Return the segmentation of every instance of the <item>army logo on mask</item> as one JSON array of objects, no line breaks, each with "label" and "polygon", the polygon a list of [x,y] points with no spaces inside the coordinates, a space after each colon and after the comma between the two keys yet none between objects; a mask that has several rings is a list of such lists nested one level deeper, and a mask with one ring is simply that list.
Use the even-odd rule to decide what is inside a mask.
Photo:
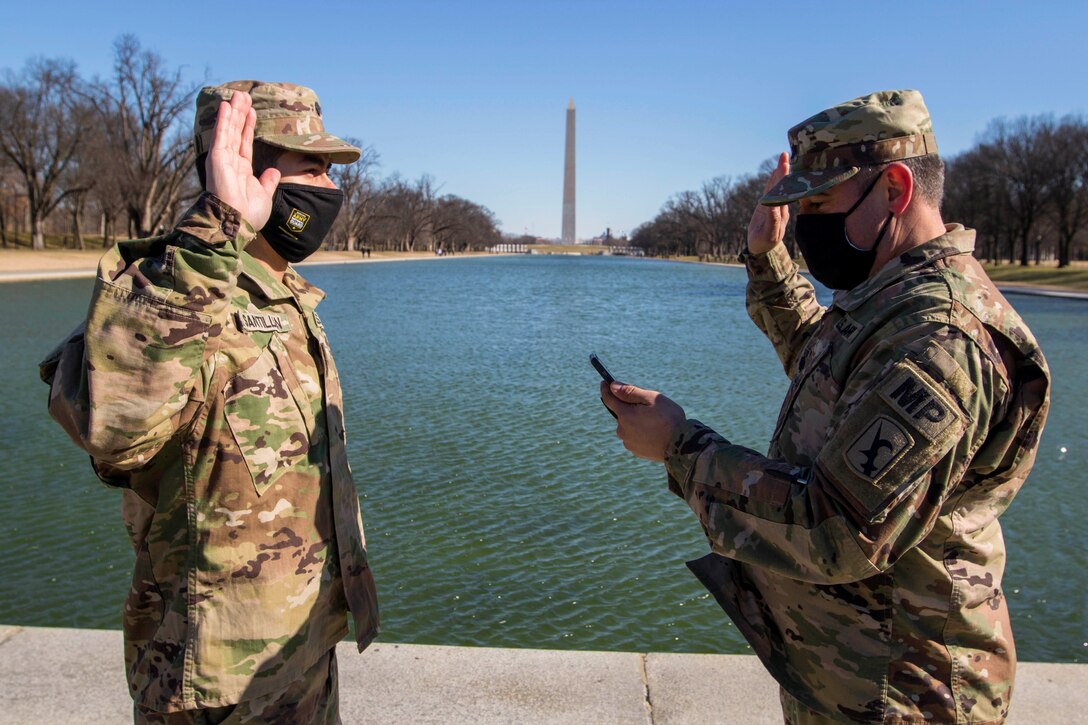
[{"label": "army logo on mask", "polygon": [[296,208],[292,208],[291,212],[287,220],[287,226],[289,230],[297,234],[302,232],[306,227],[312,216]]}]

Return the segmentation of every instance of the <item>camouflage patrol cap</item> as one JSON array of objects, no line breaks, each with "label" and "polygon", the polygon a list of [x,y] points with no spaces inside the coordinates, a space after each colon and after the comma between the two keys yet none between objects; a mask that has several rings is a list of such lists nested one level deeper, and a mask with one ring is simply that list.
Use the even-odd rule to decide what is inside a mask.
[{"label": "camouflage patrol cap", "polygon": [[254,137],[271,146],[289,150],[330,156],[332,162],[346,164],[356,162],[362,154],[358,148],[333,135],[325,133],[320,102],[312,89],[295,84],[242,80],[203,88],[196,98],[195,144],[198,155],[206,153],[210,148],[220,102],[230,99],[236,89],[249,93],[256,116]]},{"label": "camouflage patrol cap", "polygon": [[771,188],[759,201],[765,205],[781,205],[822,192],[854,176],[862,166],[877,164],[938,153],[930,117],[920,93],[914,90],[893,90],[877,92],[842,103],[819,113],[791,128],[788,134],[791,150],[790,173]]}]

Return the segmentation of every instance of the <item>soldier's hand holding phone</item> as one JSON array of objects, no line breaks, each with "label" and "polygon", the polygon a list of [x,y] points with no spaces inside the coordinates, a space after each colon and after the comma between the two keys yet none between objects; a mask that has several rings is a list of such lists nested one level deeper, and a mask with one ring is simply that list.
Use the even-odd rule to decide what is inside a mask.
[{"label": "soldier's hand holding phone", "polygon": [[617,435],[629,451],[638,457],[663,463],[666,449],[676,430],[687,419],[683,408],[661,393],[617,382],[595,355],[591,355],[590,362],[602,377],[600,388],[602,402],[617,421]]}]

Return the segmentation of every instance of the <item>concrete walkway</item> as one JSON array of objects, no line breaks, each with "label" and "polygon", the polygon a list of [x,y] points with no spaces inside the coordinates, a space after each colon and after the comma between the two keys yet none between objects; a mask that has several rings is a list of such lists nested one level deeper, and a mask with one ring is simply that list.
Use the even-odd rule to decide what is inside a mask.
[{"label": "concrete walkway", "polygon": [[[349,643],[338,647],[342,716],[344,723],[577,723],[687,724],[712,723],[781,724],[776,686],[754,656],[592,652],[474,648],[377,643],[360,656]],[[121,632],[109,631],[0,626],[0,725],[34,725],[40,723],[131,723],[131,706],[123,673]],[[1009,725],[1088,722],[1088,665],[1021,663]]]}]

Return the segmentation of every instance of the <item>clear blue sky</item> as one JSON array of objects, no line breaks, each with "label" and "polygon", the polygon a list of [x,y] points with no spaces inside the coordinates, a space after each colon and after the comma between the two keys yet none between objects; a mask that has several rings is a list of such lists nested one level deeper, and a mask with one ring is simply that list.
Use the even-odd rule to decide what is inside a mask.
[{"label": "clear blue sky", "polygon": [[1088,3],[1013,2],[811,3],[773,2],[646,2],[485,0],[294,3],[255,1],[163,3],[36,2],[10,7],[0,37],[0,68],[19,69],[30,56],[71,57],[86,76],[110,73],[113,38],[128,31],[196,82],[251,78],[295,81],[315,88],[322,99],[330,132],[358,137],[381,154],[382,173],[414,178],[429,172],[443,188],[491,208],[507,232],[560,235],[564,112],[570,96],[578,106],[578,236],[627,231],[654,216],[667,197],[713,177],[748,173],[785,146],[787,127],[830,105],[880,88],[919,88],[934,118],[936,138],[945,155],[964,150],[995,116],[1088,111],[1085,52]]}]

